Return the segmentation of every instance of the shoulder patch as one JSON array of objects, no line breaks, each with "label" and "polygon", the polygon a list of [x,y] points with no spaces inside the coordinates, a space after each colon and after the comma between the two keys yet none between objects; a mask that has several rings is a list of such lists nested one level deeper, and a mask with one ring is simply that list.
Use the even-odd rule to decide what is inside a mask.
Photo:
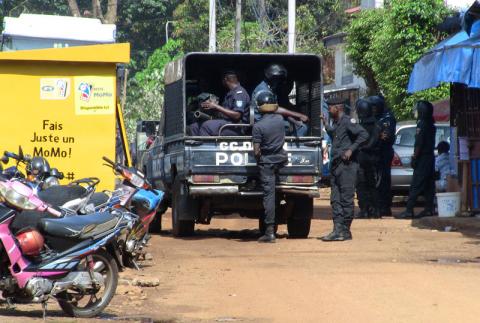
[{"label": "shoulder patch", "polygon": [[244,92],[241,90],[235,92],[238,94],[242,94]]},{"label": "shoulder patch", "polygon": [[350,120],[351,123],[356,124],[357,123],[356,119],[352,118]]},{"label": "shoulder patch", "polygon": [[236,107],[238,108],[242,108],[243,106],[243,101],[239,100],[238,99],[235,103]]}]

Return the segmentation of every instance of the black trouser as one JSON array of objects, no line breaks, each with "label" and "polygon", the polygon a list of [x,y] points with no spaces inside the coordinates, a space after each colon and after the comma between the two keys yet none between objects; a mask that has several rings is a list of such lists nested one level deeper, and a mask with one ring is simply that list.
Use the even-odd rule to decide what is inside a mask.
[{"label": "black trouser", "polygon": [[377,180],[376,171],[376,163],[362,163],[358,169],[357,188],[357,192],[358,202],[359,206],[362,211],[375,212],[376,214],[377,208],[377,203],[378,197],[376,185]]},{"label": "black trouser", "polygon": [[358,168],[357,162],[351,161],[347,163],[340,162],[332,167],[331,176],[331,204],[333,216],[333,220],[336,226],[341,230],[348,229],[353,220],[354,212],[354,198],[356,179]]},{"label": "black trouser", "polygon": [[420,155],[415,162],[417,162],[415,166],[407,204],[407,211],[413,212],[418,196],[423,195],[425,199],[425,211],[432,212],[433,214],[434,208],[435,182],[435,159],[434,155]]},{"label": "black trouser", "polygon": [[276,178],[279,170],[284,164],[273,164],[269,163],[267,164],[259,164],[260,172],[260,176],[263,192],[263,203],[265,215],[264,221],[265,225],[275,225],[275,211],[276,203],[275,199],[276,189]]},{"label": "black trouser", "polygon": [[379,169],[378,170],[380,174],[380,181],[377,189],[378,201],[378,208],[381,215],[390,215],[391,213],[392,198],[391,187],[391,165],[394,155],[394,151],[392,147],[385,149],[380,150],[380,157],[378,165]]}]

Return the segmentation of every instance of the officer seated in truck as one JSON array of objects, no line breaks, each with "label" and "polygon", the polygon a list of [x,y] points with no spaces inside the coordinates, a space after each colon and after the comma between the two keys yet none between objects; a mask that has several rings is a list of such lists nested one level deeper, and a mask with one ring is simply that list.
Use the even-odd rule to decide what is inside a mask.
[{"label": "officer seated in truck", "polygon": [[264,74],[265,78],[255,89],[252,94],[251,104],[253,105],[255,116],[255,122],[258,122],[262,117],[262,116],[256,103],[256,99],[259,93],[263,91],[270,91],[276,95],[279,107],[275,113],[282,115],[285,119],[286,135],[291,136],[301,137],[306,135],[308,130],[307,124],[309,119],[306,115],[291,110],[295,108],[295,106],[289,102],[288,95],[293,87],[293,83],[289,84],[287,80],[288,73],[286,68],[280,64],[271,64],[265,69]]},{"label": "officer seated in truck", "polygon": [[[221,128],[228,124],[248,124],[249,113],[248,110],[250,98],[246,90],[241,86],[236,72],[230,70],[223,73],[223,84],[229,91],[226,95],[221,106],[213,100],[207,99],[200,104],[202,112],[211,116],[219,117],[207,120],[198,117],[197,121],[190,125],[190,132],[192,136],[237,136],[242,135],[242,128],[230,127],[226,127],[220,132]],[[214,115],[210,112],[216,112]]]}]

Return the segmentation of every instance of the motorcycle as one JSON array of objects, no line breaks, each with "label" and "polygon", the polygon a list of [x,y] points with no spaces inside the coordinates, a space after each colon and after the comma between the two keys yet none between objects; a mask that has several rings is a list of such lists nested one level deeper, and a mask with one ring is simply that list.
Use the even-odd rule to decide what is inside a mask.
[{"label": "motorcycle", "polygon": [[[0,178],[0,216],[0,289],[9,304],[20,303],[42,303],[45,318],[47,299],[55,298],[64,312],[71,316],[87,318],[96,316],[109,304],[115,293],[118,281],[116,242],[119,236],[130,230],[133,222],[127,213],[112,214],[108,213],[98,213],[84,216],[70,217],[62,217],[62,213],[36,196],[31,187],[19,181]],[[37,217],[38,221],[35,226],[26,227],[14,233],[10,230],[10,225],[19,212],[36,213],[47,213],[49,217]]]},{"label": "motorcycle", "polygon": [[122,208],[137,215],[139,219],[128,234],[123,247],[123,258],[126,265],[139,269],[137,262],[150,238],[148,233],[150,224],[151,224],[164,197],[164,192],[159,190],[155,190],[145,177],[145,175],[133,167],[127,167],[112,161],[106,157],[102,159],[107,163],[106,165],[112,168],[116,175],[122,176],[124,187],[120,189],[125,193],[121,197],[118,204],[114,205],[110,205],[107,207]]}]

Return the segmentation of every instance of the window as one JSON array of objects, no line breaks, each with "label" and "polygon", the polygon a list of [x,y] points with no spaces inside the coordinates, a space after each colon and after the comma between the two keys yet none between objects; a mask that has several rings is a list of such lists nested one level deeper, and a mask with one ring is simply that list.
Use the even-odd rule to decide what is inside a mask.
[{"label": "window", "polygon": [[415,126],[411,126],[413,127],[408,127],[404,128],[399,131],[398,131],[395,144],[401,146],[413,147],[415,142],[416,128]]},{"label": "window", "polygon": [[346,85],[352,83],[353,83],[353,67],[351,61],[346,53],[343,49],[342,54],[342,85]]}]

